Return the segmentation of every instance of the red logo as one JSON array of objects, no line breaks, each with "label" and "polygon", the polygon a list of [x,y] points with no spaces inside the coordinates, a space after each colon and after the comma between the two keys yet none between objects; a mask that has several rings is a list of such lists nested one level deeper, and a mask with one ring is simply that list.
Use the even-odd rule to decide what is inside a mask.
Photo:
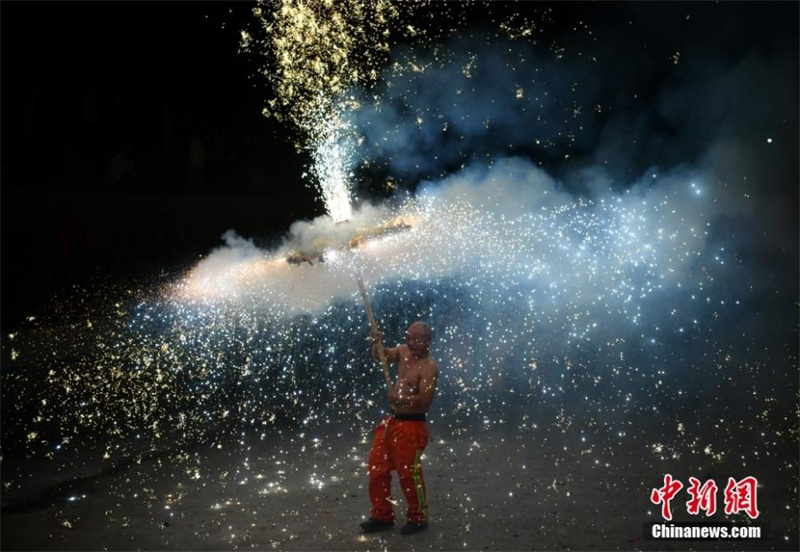
[{"label": "red logo", "polygon": [[[738,481],[730,477],[724,490],[725,514],[730,515],[744,512],[752,519],[756,519],[760,514],[757,507],[757,489],[758,483],[756,477],[748,476]],[[686,502],[687,512],[691,515],[699,515],[702,510],[707,518],[716,514],[718,488],[714,480],[708,480],[703,483],[694,477],[689,477],[690,486],[686,489],[691,498]],[[661,516],[668,521],[672,521],[672,512],[670,508],[670,502],[685,485],[667,473],[664,477],[664,486],[651,490],[650,501],[656,505],[661,505]]]},{"label": "red logo", "polygon": [[683,485],[680,481],[674,480],[670,474],[666,474],[664,477],[664,486],[659,489],[653,489],[650,498],[651,502],[656,505],[661,504],[662,508],[662,517],[666,520],[672,520],[672,515],[670,509],[670,502],[674,497],[683,487]]},{"label": "red logo", "polygon": [[749,476],[737,482],[734,478],[730,478],[724,492],[725,496],[725,513],[729,515],[744,511],[752,519],[756,519],[759,515],[757,507],[757,482],[756,478]]},{"label": "red logo", "polygon": [[717,490],[717,486],[714,480],[708,480],[701,487],[698,479],[691,477],[689,479],[691,486],[687,489],[692,498],[687,503],[687,509],[689,514],[694,515],[698,515],[700,510],[704,510],[707,516],[713,516],[716,511],[717,503],[716,498]]}]

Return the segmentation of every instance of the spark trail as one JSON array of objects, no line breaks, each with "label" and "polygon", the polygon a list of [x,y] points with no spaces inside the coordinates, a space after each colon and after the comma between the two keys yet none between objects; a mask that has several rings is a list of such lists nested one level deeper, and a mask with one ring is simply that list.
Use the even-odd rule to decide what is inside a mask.
[{"label": "spark trail", "polygon": [[310,152],[313,160],[311,171],[328,212],[335,221],[343,221],[351,216],[351,189],[354,131],[349,122],[349,112],[359,107],[352,92],[355,88],[367,86],[377,79],[378,69],[389,49],[395,33],[395,22],[406,8],[385,0],[364,3],[358,0],[313,2],[287,0],[277,3],[263,1],[253,10],[266,36],[258,42],[246,31],[242,31],[241,45],[244,49],[259,48],[266,60],[263,72],[275,89],[275,97],[264,111],[264,115],[285,118],[300,130],[306,140],[301,147]]}]

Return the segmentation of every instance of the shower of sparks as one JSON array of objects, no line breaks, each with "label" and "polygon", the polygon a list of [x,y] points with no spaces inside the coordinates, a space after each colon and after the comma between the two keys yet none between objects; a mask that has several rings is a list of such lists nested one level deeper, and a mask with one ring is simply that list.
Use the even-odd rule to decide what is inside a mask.
[{"label": "shower of sparks", "polygon": [[[324,250],[325,262],[293,267],[274,250],[234,254],[235,247],[221,248],[159,294],[133,295],[65,332],[43,335],[44,350],[28,347],[15,335],[13,351],[44,373],[10,373],[4,391],[25,383],[24,399],[37,408],[21,435],[34,454],[58,455],[96,435],[97,453],[107,460],[169,444],[216,443],[246,435],[258,436],[275,426],[318,427],[339,418],[381,411],[374,392],[377,377],[364,346],[365,322],[355,293],[354,270],[362,268],[384,327],[399,341],[402,329],[418,317],[430,321],[436,332],[436,353],[445,369],[439,415],[454,429],[477,418],[487,427],[499,422],[505,409],[529,404],[556,409],[555,423],[565,431],[575,424],[574,402],[580,397],[583,423],[615,426],[669,404],[681,383],[669,377],[664,360],[676,361],[681,347],[666,348],[664,344],[708,342],[718,317],[738,316],[738,298],[716,293],[714,280],[725,277],[727,252],[706,250],[708,200],[693,194],[691,185],[678,178],[644,190],[581,200],[560,194],[546,175],[521,161],[499,161],[478,188],[473,177],[456,178],[391,210],[374,210],[371,216],[385,220],[398,216],[415,222],[410,230],[369,240],[354,248],[331,247]],[[727,344],[709,346],[707,361],[681,368],[724,372],[731,362]],[[502,180],[529,180],[533,194],[511,193]],[[679,421],[678,442],[694,442],[687,422]],[[329,226],[330,219],[323,217],[314,223]]]},{"label": "shower of sparks", "polygon": [[342,118],[342,114],[338,111],[319,118],[315,135],[311,138],[313,163],[312,170],[316,178],[323,201],[329,214],[335,223],[349,219],[352,215],[351,198],[349,182],[352,177],[352,167],[354,154],[352,150],[352,132]]},{"label": "shower of sparks", "polygon": [[[432,30],[409,25],[403,12],[429,3],[288,0],[260,3],[254,12],[267,38],[260,40],[243,31],[241,45],[266,55],[265,74],[276,90],[266,112],[299,127],[328,216],[293,224],[282,246],[266,251],[235,235],[180,276],[138,289],[104,289],[50,316],[30,317],[29,328],[4,336],[3,448],[25,450],[16,465],[4,459],[3,490],[24,496],[35,463],[44,459],[74,477],[101,466],[149,465],[141,480],[114,483],[115,500],[140,500],[171,523],[199,487],[215,489],[213,498],[196,510],[214,518],[231,546],[242,544],[261,521],[254,511],[261,500],[287,504],[303,493],[344,502],[364,477],[370,430],[386,411],[381,372],[371,359],[366,318],[357,293],[356,274],[362,274],[388,345],[401,342],[407,325],[422,318],[432,326],[441,382],[430,416],[432,438],[424,461],[446,473],[450,483],[437,489],[470,538],[477,537],[486,509],[466,490],[451,490],[461,461],[481,461],[482,476],[502,487],[503,505],[519,510],[517,501],[533,492],[550,510],[586,490],[563,466],[581,464],[608,488],[609,472],[627,480],[621,500],[636,502],[635,489],[650,487],[667,462],[690,458],[707,468],[734,461],[749,467],[797,442],[796,419],[785,414],[797,404],[784,383],[796,379],[796,356],[783,333],[767,343],[751,328],[731,330],[730,321],[748,319],[764,297],[741,277],[749,270],[717,223],[724,186],[699,170],[651,171],[638,181],[609,185],[575,196],[532,161],[499,155],[471,163],[486,130],[498,125],[504,140],[568,159],[588,117],[605,113],[605,106],[577,102],[579,83],[570,82],[558,95],[550,92],[548,63],[564,62],[574,51],[555,40],[535,64],[520,45],[539,38],[550,10],[531,20],[518,16],[491,18],[508,61],[473,52],[451,52],[436,41],[451,36],[461,16],[451,8],[447,25],[432,17]],[[440,169],[412,195],[398,195],[388,205],[352,207],[353,167],[361,161],[414,171],[433,158]],[[295,506],[283,508],[264,547],[286,549],[307,533],[308,520]],[[72,487],[64,496],[60,525],[72,529],[80,518],[65,515],[93,497]],[[487,66],[514,76],[508,88],[484,87]],[[496,105],[512,106],[526,122],[505,127]],[[450,157],[427,142],[441,135],[458,137]],[[107,519],[127,528],[132,521],[123,508],[106,510]],[[514,450],[497,465],[488,455],[497,442]],[[389,55],[399,36],[423,47]],[[796,458],[779,466],[787,478],[796,476]],[[429,105],[422,81],[432,88],[438,104]],[[534,82],[516,82],[527,70],[537,74]],[[542,464],[558,466],[544,480]],[[225,523],[239,514],[246,526]],[[637,461],[637,476],[622,462]],[[503,443],[504,430],[518,439]],[[592,35],[582,22],[574,30]],[[587,64],[596,58],[577,52]],[[480,103],[485,114],[468,109]]]},{"label": "shower of sparks", "polygon": [[351,203],[352,153],[348,143],[352,133],[347,121],[347,112],[358,108],[358,101],[350,94],[356,87],[367,87],[377,80],[379,68],[396,37],[397,21],[404,11],[411,11],[413,3],[404,6],[384,0],[365,2],[359,0],[310,2],[302,0],[285,0],[275,3],[262,0],[253,11],[267,37],[259,43],[246,31],[242,31],[241,46],[246,52],[258,47],[266,59],[263,75],[273,84],[275,96],[264,111],[264,115],[287,119],[301,130],[306,141],[301,147],[311,152],[313,160],[312,172],[328,212],[335,221],[346,220],[350,215]]}]

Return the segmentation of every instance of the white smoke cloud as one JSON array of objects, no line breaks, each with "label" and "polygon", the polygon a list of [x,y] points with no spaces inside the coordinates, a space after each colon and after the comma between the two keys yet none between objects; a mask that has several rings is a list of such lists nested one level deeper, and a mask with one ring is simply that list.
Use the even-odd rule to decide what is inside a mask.
[{"label": "white smoke cloud", "polygon": [[[274,250],[258,250],[250,241],[226,233],[226,245],[217,249],[191,270],[179,288],[184,300],[237,302],[281,314],[319,313],[341,299],[355,299],[357,291],[355,276],[360,272],[369,285],[386,288],[404,280],[436,284],[454,277],[472,287],[474,295],[489,299],[515,292],[538,317],[561,311],[576,332],[602,313],[616,313],[637,322],[641,314],[638,308],[642,301],[662,290],[691,284],[686,273],[703,253],[714,204],[704,179],[685,168],[666,174],[648,174],[620,194],[599,187],[593,196],[573,196],[555,179],[523,158],[499,159],[491,168],[468,168],[441,181],[421,184],[418,194],[397,207],[363,205],[348,222],[336,224],[327,216],[294,223],[283,243]],[[380,228],[392,219],[405,221],[412,228],[378,235],[352,248],[349,243],[366,229]],[[287,262],[287,254],[311,253],[294,264]]]}]

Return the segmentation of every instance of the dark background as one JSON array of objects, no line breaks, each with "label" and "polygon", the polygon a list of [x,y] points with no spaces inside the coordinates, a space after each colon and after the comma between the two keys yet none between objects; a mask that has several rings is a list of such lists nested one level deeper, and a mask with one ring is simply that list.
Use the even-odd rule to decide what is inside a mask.
[{"label": "dark background", "polygon": [[53,295],[73,293],[73,286],[94,286],[101,282],[143,277],[158,270],[180,268],[217,245],[221,234],[234,226],[243,235],[269,237],[298,218],[321,215],[324,209],[301,177],[304,160],[293,145],[291,130],[261,115],[265,83],[254,78],[259,65],[237,52],[239,24],[251,18],[252,3],[191,2],[147,4],[133,2],[2,2],[2,326],[9,329],[47,304]]}]

